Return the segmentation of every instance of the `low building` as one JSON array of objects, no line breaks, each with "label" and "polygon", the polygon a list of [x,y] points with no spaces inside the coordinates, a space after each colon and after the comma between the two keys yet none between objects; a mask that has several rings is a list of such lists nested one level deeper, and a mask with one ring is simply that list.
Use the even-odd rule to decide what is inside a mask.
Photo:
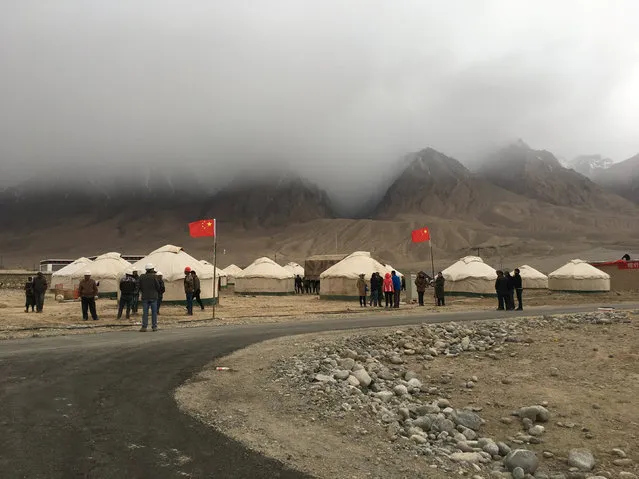
[{"label": "low building", "polygon": [[639,290],[639,260],[616,260],[618,261],[598,262],[590,262],[589,264],[606,273],[610,276],[610,288],[615,291],[635,291]]}]

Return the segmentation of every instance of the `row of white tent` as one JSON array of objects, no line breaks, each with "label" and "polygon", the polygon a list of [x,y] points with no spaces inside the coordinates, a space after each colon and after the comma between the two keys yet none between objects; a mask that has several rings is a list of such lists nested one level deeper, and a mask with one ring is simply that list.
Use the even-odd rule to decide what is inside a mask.
[{"label": "row of white tent", "polygon": [[[116,296],[119,282],[127,271],[132,270],[143,272],[146,264],[152,263],[157,271],[162,271],[166,286],[165,301],[182,301],[184,296],[183,289],[184,268],[188,266],[197,272],[201,282],[203,300],[210,300],[217,296],[217,287],[214,293],[213,279],[215,268],[207,261],[195,259],[178,246],[167,245],[157,249],[132,265],[124,260],[119,253],[105,253],[92,261],[86,258],[80,258],[53,274],[52,285],[64,289],[74,289],[87,270],[100,284],[100,295],[105,296]],[[304,268],[295,262],[282,266],[269,258],[263,256],[244,269],[231,265],[225,269],[217,269],[215,276],[220,278],[221,286],[235,283],[235,292],[242,294],[289,294],[294,292],[295,276],[304,276]],[[610,275],[580,260],[573,260],[547,276],[527,265],[520,266],[524,289],[547,289],[563,291],[610,291]],[[357,296],[356,281],[362,272],[368,280],[374,271],[383,276],[395,269],[391,265],[383,264],[374,259],[369,252],[356,251],[321,273],[321,296],[327,298],[350,297]],[[446,292],[453,294],[495,294],[494,283],[497,276],[495,269],[485,263],[480,257],[466,256],[441,272],[446,280]]]},{"label": "row of white tent", "polygon": [[[585,292],[598,292],[610,290],[610,275],[579,259],[575,259],[564,265],[547,276],[530,266],[526,265],[519,267],[524,289],[548,289],[556,291]],[[483,262],[481,258],[474,256],[466,256],[441,272],[446,280],[446,291],[453,294],[495,294],[495,281],[497,277],[497,273],[495,269]]]}]

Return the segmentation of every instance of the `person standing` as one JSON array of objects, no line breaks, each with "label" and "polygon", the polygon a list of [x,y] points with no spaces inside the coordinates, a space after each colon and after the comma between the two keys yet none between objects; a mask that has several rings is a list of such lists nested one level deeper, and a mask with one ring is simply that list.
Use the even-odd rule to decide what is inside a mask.
[{"label": "person standing", "polygon": [[406,283],[405,276],[401,276],[401,291],[406,291]]},{"label": "person standing", "polygon": [[298,273],[295,278],[295,292],[296,294],[300,294],[301,293],[302,285],[301,287],[302,281],[300,276]]},{"label": "person standing", "polygon": [[514,280],[509,271],[505,271],[505,275],[507,282],[508,292],[506,304],[506,310],[515,310],[514,299],[515,289],[514,284]]},{"label": "person standing", "polygon": [[25,312],[28,312],[30,306],[32,312],[35,311],[36,301],[33,282],[33,277],[28,277],[27,281],[24,288],[25,292]]},{"label": "person standing", "polygon": [[142,314],[142,326],[139,332],[146,332],[148,325],[148,317],[149,309],[151,310],[152,322],[152,331],[158,331],[157,316],[157,305],[160,289],[160,283],[154,270],[154,265],[150,263],[145,265],[145,273],[141,276],[139,280],[143,311]]},{"label": "person standing", "polygon": [[162,303],[163,297],[163,296],[166,290],[162,272],[158,271],[156,274],[158,281],[160,285],[160,290],[158,294],[157,308],[157,312],[158,316],[160,313],[160,308]]},{"label": "person standing", "polygon": [[193,306],[194,284],[193,279],[191,275],[191,268],[187,266],[184,271],[185,273],[184,284],[184,288],[186,299],[187,315],[193,315]]},{"label": "person standing", "polygon": [[393,272],[392,270],[391,275],[393,283],[394,298],[394,302],[393,307],[395,308],[399,308],[400,299],[401,291],[401,279],[394,270]]},{"label": "person standing", "polygon": [[378,303],[379,307],[383,307],[382,300],[384,297],[384,277],[383,279],[380,273],[375,273],[378,281],[378,291],[377,295],[378,299]]},{"label": "person standing", "polygon": [[138,310],[140,293],[140,285],[139,281],[140,279],[139,274],[137,270],[134,270],[132,274],[136,286],[132,303],[132,310],[133,314],[137,315],[138,314]]},{"label": "person standing", "polygon": [[81,299],[82,315],[84,321],[88,321],[88,312],[90,311],[92,319],[97,322],[98,318],[96,310],[95,298],[98,294],[98,287],[96,282],[91,277],[90,271],[85,271],[84,277],[79,284],[78,291]]},{"label": "person standing", "polygon": [[45,295],[48,285],[46,279],[41,271],[39,271],[36,276],[33,280],[33,287],[37,313],[42,313],[44,303]]},{"label": "person standing", "polygon": [[495,282],[495,289],[497,294],[498,300],[498,310],[505,310],[508,299],[507,300],[508,292],[508,280],[504,275],[503,271],[499,270],[497,272],[497,278]]},{"label": "person standing", "polygon": [[435,297],[437,301],[437,306],[445,306],[445,279],[442,273],[438,272],[437,276],[434,282]]},{"label": "person standing", "polygon": [[419,306],[424,306],[424,296],[427,284],[427,279],[426,274],[421,270],[417,275],[415,280],[415,284],[418,295],[418,302]]},{"label": "person standing", "polygon": [[126,306],[126,319],[130,319],[130,315],[133,303],[136,286],[136,282],[132,275],[132,271],[128,270],[120,281],[119,285],[120,293],[120,297],[118,309],[117,319],[121,319],[123,312]]},{"label": "person standing", "polygon": [[520,270],[515,268],[514,273],[513,281],[517,299],[518,305],[517,310],[522,312],[523,308],[523,285],[522,278],[520,275]]},{"label": "person standing", "polygon": [[370,303],[369,303],[371,307],[378,307],[378,301],[380,301],[378,297],[379,286],[378,272],[373,272],[370,278],[370,289],[371,293],[370,298]]},{"label": "person standing", "polygon": [[205,309],[202,301],[200,297],[201,293],[201,286],[199,277],[197,275],[195,270],[191,270],[191,275],[193,280],[194,288],[194,299],[199,305],[202,311]]},{"label": "person standing", "polygon": [[358,292],[359,298],[360,307],[366,307],[366,282],[364,278],[365,277],[364,273],[360,273],[356,284]]},{"label": "person standing", "polygon": [[393,307],[393,303],[394,287],[392,278],[390,273],[386,273],[383,283],[383,290],[385,298],[385,308]]}]

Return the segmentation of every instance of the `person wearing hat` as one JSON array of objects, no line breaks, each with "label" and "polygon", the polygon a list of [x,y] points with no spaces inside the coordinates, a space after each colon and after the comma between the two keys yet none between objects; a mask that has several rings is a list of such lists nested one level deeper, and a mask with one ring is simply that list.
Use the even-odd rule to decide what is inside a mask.
[{"label": "person wearing hat", "polygon": [[39,271],[36,276],[33,280],[33,289],[35,297],[36,305],[36,309],[37,313],[42,313],[45,296],[46,291],[48,286],[46,279],[41,271]]},{"label": "person wearing hat", "polygon": [[184,271],[185,275],[184,282],[184,288],[186,299],[187,315],[193,315],[193,298],[195,290],[194,286],[194,282],[193,278],[191,274],[191,269],[188,265]]},{"label": "person wearing hat", "polygon": [[25,312],[29,311],[30,306],[33,313],[35,311],[36,301],[35,293],[33,287],[33,278],[30,276],[25,284],[24,291],[25,289]]},{"label": "person wearing hat", "polygon": [[90,311],[92,319],[95,321],[99,320],[96,310],[95,298],[98,294],[98,287],[96,282],[91,277],[91,271],[85,271],[84,278],[80,281],[78,289],[79,295],[81,299],[82,314],[83,320],[88,321],[88,312]]},{"label": "person wearing hat", "polygon": [[160,309],[163,298],[163,296],[166,290],[165,285],[163,278],[163,273],[157,270],[156,275],[158,280],[160,284],[160,291],[158,296],[157,309],[157,314],[159,315],[160,313]]},{"label": "person wearing hat", "polygon": [[365,307],[367,306],[366,301],[366,291],[367,287],[365,279],[365,275],[364,273],[360,273],[357,282],[357,286],[359,297],[360,307]]},{"label": "person wearing hat", "polygon": [[205,309],[202,301],[200,296],[201,294],[201,285],[199,277],[197,275],[195,270],[191,270],[191,276],[193,281],[194,287],[194,297],[193,295],[194,300],[198,303],[202,311]]},{"label": "person wearing hat", "polygon": [[119,285],[120,291],[120,297],[118,309],[117,319],[121,319],[125,306],[126,308],[126,319],[130,319],[130,315],[132,307],[136,288],[137,288],[136,281],[133,277],[133,273],[132,270],[127,270],[124,277],[120,281]]},{"label": "person wearing hat", "polygon": [[149,309],[151,310],[152,320],[152,329],[154,332],[158,330],[157,319],[157,304],[159,297],[160,289],[160,283],[154,270],[154,265],[150,263],[145,265],[145,273],[141,275],[139,281],[143,312],[142,313],[142,326],[140,330],[142,332],[146,332],[148,325],[148,317]]},{"label": "person wearing hat", "polygon": [[133,298],[132,303],[132,310],[133,314],[138,315],[138,309],[140,297],[140,278],[139,274],[137,270],[132,270],[132,278],[134,279],[136,287]]}]

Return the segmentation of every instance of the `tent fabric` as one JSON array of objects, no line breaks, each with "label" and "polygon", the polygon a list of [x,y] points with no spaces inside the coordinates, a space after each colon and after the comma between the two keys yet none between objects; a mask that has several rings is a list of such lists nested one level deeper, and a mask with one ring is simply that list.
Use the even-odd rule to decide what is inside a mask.
[{"label": "tent fabric", "polygon": [[571,261],[549,274],[548,279],[549,289],[557,291],[570,291],[587,292],[610,291],[610,276],[606,273],[580,259],[571,260]]},{"label": "tent fabric", "polygon": [[395,271],[398,276],[402,277],[405,276],[391,265],[389,264],[385,264],[386,272],[392,273],[390,272]]},{"label": "tent fabric", "polygon": [[163,301],[174,302],[180,302],[185,301],[184,284],[184,270],[187,266],[194,270],[200,279],[201,287],[201,299],[210,301],[214,298],[213,283],[213,268],[208,268],[199,261],[185,252],[182,247],[171,245],[166,245],[155,250],[140,260],[133,264],[133,269],[144,271],[146,264],[151,263],[153,264],[155,271],[162,271],[166,289],[163,297]]},{"label": "tent fabric", "polygon": [[446,293],[459,294],[484,294],[495,295],[495,281],[497,277],[496,270],[490,266],[484,263],[480,257],[472,256],[468,256],[461,259],[442,271],[442,274],[446,280],[445,289]]},{"label": "tent fabric", "polygon": [[234,264],[232,264],[222,270],[227,274],[227,280],[228,284],[234,284],[235,282],[235,276],[243,271],[243,270]]},{"label": "tent fabric", "polygon": [[290,262],[283,267],[288,270],[295,275],[300,275],[298,276],[304,277],[305,272],[304,268],[300,265],[294,262]]},{"label": "tent fabric", "polygon": [[268,294],[289,294],[294,293],[294,275],[287,269],[279,265],[269,258],[263,257],[257,259],[250,265],[235,276],[235,293]]},{"label": "tent fabric", "polygon": [[228,274],[222,269],[216,268],[209,262],[205,260],[200,260],[200,263],[202,263],[207,271],[211,273],[212,276],[215,271],[215,278],[219,278],[220,286],[225,288],[227,285]]},{"label": "tent fabric", "polygon": [[389,270],[382,264],[371,257],[370,252],[357,251],[348,256],[322,273],[320,275],[321,286],[320,289],[320,297],[341,297],[348,298],[359,297],[356,284],[360,274],[364,273],[367,282],[374,271],[384,276]]},{"label": "tent fabric", "polygon": [[84,275],[85,270],[90,271],[93,279],[99,283],[99,296],[112,296],[118,293],[119,287],[119,280],[126,270],[132,268],[132,265],[121,257],[120,253],[114,252],[110,252],[99,256],[86,268],[80,268],[71,275],[72,279],[79,281]]},{"label": "tent fabric", "polygon": [[528,265],[523,265],[518,268],[520,271],[520,275],[522,279],[522,284],[524,289],[548,289],[548,277],[534,268]]},{"label": "tent fabric", "polygon": [[[88,268],[89,269],[92,262],[89,258],[81,257],[52,274],[51,284],[59,289],[68,290],[73,290],[79,283],[79,279],[75,280],[74,281],[73,274],[79,270],[83,272]],[[58,287],[60,284],[61,288]]]}]

